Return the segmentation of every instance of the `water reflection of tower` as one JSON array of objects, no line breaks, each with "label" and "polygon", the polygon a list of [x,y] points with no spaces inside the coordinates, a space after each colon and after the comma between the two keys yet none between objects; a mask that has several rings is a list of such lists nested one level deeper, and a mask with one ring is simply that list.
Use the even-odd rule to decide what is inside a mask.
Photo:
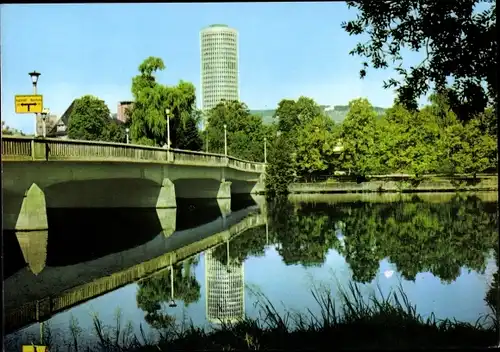
[{"label": "water reflection of tower", "polygon": [[243,264],[231,262],[227,265],[220,263],[213,255],[213,249],[205,251],[205,271],[206,303],[207,320],[213,323],[227,322],[235,322],[244,318],[245,311],[244,304],[244,271]]}]

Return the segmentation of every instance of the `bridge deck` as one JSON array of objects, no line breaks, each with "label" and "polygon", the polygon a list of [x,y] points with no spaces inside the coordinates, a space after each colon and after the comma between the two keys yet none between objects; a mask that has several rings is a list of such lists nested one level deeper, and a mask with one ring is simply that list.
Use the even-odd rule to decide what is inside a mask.
[{"label": "bridge deck", "polygon": [[174,149],[167,149],[156,147],[117,143],[59,139],[3,136],[2,141],[2,161],[66,161],[121,162],[156,163],[166,164],[187,165],[219,167],[227,167],[242,171],[259,173],[263,173],[265,169],[265,164],[243,160],[220,154]]}]

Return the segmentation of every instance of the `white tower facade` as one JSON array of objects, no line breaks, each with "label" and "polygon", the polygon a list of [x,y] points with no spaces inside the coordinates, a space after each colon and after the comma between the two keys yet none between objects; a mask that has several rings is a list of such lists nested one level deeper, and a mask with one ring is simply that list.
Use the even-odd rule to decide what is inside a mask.
[{"label": "white tower facade", "polygon": [[234,29],[226,25],[216,24],[205,28],[200,33],[201,63],[201,94],[202,110],[205,112],[213,108],[222,100],[239,100],[238,47],[238,32]]}]

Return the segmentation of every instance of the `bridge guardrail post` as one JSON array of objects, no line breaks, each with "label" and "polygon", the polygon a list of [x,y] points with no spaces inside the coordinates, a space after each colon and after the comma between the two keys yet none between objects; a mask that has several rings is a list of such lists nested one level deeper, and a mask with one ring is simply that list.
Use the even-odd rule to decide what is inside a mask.
[{"label": "bridge guardrail post", "polygon": [[167,153],[167,162],[169,163],[173,163],[174,159],[174,152],[170,150],[168,150]]},{"label": "bridge guardrail post", "polygon": [[48,147],[48,142],[42,139],[33,139],[32,142],[32,156],[33,160],[48,160],[50,152],[49,148]]}]

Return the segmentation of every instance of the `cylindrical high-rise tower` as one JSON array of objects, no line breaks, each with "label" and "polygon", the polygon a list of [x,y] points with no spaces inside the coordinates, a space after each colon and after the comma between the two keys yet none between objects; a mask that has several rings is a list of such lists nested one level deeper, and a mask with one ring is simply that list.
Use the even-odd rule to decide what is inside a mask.
[{"label": "cylindrical high-rise tower", "polygon": [[222,100],[239,100],[238,71],[238,34],[236,30],[220,24],[216,24],[203,29],[200,33],[201,51],[201,81],[202,103],[202,110],[206,111],[216,106]]}]

